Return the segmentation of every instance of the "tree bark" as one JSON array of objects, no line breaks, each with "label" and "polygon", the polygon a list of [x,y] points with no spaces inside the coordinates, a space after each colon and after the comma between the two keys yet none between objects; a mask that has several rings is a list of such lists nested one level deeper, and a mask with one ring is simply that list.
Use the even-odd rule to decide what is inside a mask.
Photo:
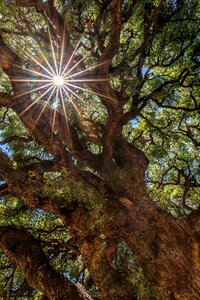
[{"label": "tree bark", "polygon": [[31,234],[20,228],[20,229],[10,226],[5,227],[0,227],[0,247],[10,259],[13,263],[19,266],[23,272],[29,285],[33,288],[41,291],[51,300],[93,300],[83,289],[78,286],[74,285],[68,280],[52,269],[42,249],[39,241],[34,238]]},{"label": "tree bark", "polygon": [[119,200],[114,204],[108,205],[107,212],[107,216],[111,216],[115,221],[117,228],[116,232],[111,234],[114,236],[120,235],[131,247],[133,251],[138,257],[148,279],[155,288],[155,290],[163,289],[169,291],[177,299],[200,299],[200,272],[200,257],[199,240],[186,220],[177,220],[170,214],[155,205],[149,197],[146,190],[144,178],[147,165],[147,161],[145,155],[139,150],[121,142],[121,146],[117,147],[118,157],[123,156],[123,165],[119,167],[113,164],[108,166],[104,175],[113,189],[119,196]]},{"label": "tree bark", "polygon": [[[67,225],[72,235],[80,246],[80,250],[88,265],[90,271],[95,283],[99,287],[103,299],[113,299],[117,300],[122,299],[134,299],[134,292],[125,280],[120,279],[116,280],[116,274],[111,270],[110,263],[116,254],[115,250],[120,242],[126,241],[138,258],[141,265],[148,280],[154,288],[156,294],[159,295],[163,294],[163,299],[169,299],[169,295],[173,295],[174,299],[180,299],[191,300],[200,298],[200,286],[199,273],[200,269],[199,260],[199,242],[188,226],[186,222],[177,220],[167,213],[156,207],[147,196],[140,199],[140,203],[136,204],[131,201],[127,198],[120,198],[120,201],[107,207],[106,215],[109,221],[104,224],[101,232],[105,235],[105,240],[107,245],[107,249],[103,251],[102,248],[103,241],[100,240],[96,230],[91,232],[86,229],[89,224],[88,220],[91,219],[95,223],[94,215],[87,215],[84,211],[74,211],[71,217],[67,216]],[[115,287],[115,279],[116,281],[116,289],[112,290],[106,290],[110,286]],[[82,221],[86,227],[83,233]],[[111,220],[114,220],[114,227]]]}]

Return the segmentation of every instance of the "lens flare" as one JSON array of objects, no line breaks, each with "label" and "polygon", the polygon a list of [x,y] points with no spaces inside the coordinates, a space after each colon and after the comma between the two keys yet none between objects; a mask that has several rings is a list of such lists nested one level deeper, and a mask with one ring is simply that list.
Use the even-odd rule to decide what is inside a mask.
[{"label": "lens flare", "polygon": [[[93,83],[99,84],[107,82],[108,78],[99,77],[93,78],[91,74],[95,74],[94,70],[107,62],[98,64],[84,68],[84,59],[90,55],[90,51],[87,55],[82,55],[78,61],[77,60],[82,39],[80,39],[66,62],[66,54],[68,50],[66,49],[66,41],[65,30],[60,42],[52,37],[50,26],[48,24],[49,44],[49,53],[46,49],[42,49],[38,43],[34,48],[33,43],[29,50],[19,48],[28,59],[29,62],[21,66],[13,64],[14,67],[18,68],[21,75],[21,77],[12,77],[11,82],[17,82],[23,87],[29,88],[14,96],[13,95],[13,100],[18,99],[21,97],[30,96],[30,103],[19,115],[21,116],[30,110],[33,109],[36,104],[40,104],[40,110],[38,115],[36,118],[34,126],[36,126],[44,111],[47,107],[51,109],[53,113],[51,130],[52,128],[52,135],[55,127],[57,112],[62,113],[66,121],[66,126],[68,127],[68,119],[67,102],[72,104],[72,108],[80,115],[79,103],[84,101],[83,94],[92,95],[96,98],[96,96],[103,98],[108,101],[112,101],[114,99],[90,88]],[[84,88],[87,83],[88,88]],[[57,51],[54,50],[56,46]],[[32,55],[30,53],[32,49]]]}]

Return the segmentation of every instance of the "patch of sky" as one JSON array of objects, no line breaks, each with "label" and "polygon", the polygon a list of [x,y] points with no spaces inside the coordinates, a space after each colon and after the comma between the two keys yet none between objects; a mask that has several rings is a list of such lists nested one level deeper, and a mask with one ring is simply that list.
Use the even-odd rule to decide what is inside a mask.
[{"label": "patch of sky", "polygon": [[177,1],[178,0],[168,0],[167,3],[174,9],[172,10],[176,10],[178,6]]},{"label": "patch of sky", "polygon": [[147,72],[149,74],[153,73],[153,69],[149,68],[150,67],[143,66],[142,69],[142,73],[144,76]]},{"label": "patch of sky", "polygon": [[54,215],[41,209],[35,209],[32,211],[33,215],[30,222],[31,224],[35,224],[39,219],[40,217],[45,216],[51,219],[55,219],[58,218]]},{"label": "patch of sky", "polygon": [[5,145],[0,145],[0,149],[5,152],[7,153],[8,149],[7,151],[7,146]]},{"label": "patch of sky", "polygon": [[138,119],[134,119],[130,121],[131,124],[133,128],[137,128],[138,126]]},{"label": "patch of sky", "polygon": [[[200,60],[200,58],[199,54],[196,58],[196,60],[199,64]],[[197,73],[200,75],[200,72]]]},{"label": "patch of sky", "polygon": [[78,283],[82,283],[83,277],[83,273],[81,273],[78,279],[75,278],[71,276],[68,272],[64,272],[64,277],[66,278],[74,284]]},{"label": "patch of sky", "polygon": [[7,154],[7,155],[11,156],[12,154],[12,153],[8,145],[6,144],[1,144],[2,137],[1,130],[0,133],[0,150],[1,150]]},{"label": "patch of sky", "polygon": [[142,76],[144,77],[149,76],[149,78],[152,78],[153,76],[154,69],[146,67],[147,66],[143,66],[142,69]]},{"label": "patch of sky", "polygon": [[144,76],[148,70],[148,68],[143,66],[142,69],[142,75]]}]

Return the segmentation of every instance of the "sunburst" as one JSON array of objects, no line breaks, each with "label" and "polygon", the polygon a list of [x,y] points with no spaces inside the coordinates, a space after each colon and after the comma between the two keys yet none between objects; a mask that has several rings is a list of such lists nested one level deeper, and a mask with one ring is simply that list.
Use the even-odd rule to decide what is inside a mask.
[{"label": "sunburst", "polygon": [[54,75],[53,81],[56,86],[63,86],[65,82],[63,77],[58,75],[56,75],[55,77]]},{"label": "sunburst", "polygon": [[[81,42],[81,39],[74,48],[67,62],[65,58],[66,49],[66,43],[65,30],[63,30],[63,35],[60,50],[59,49],[59,45],[54,44],[57,42],[52,38],[51,30],[47,25],[49,38],[50,52],[47,56],[38,44],[36,52],[34,49],[34,55],[24,49],[20,49],[23,53],[32,63],[33,67],[15,65],[14,66],[22,70],[24,74],[29,74],[25,77],[15,77],[11,79],[11,81],[20,83],[24,85],[25,83],[27,89],[21,93],[17,94],[12,98],[16,99],[27,95],[31,95],[31,103],[19,114],[21,116],[33,108],[35,104],[40,103],[41,110],[40,110],[37,118],[36,118],[34,126],[36,125],[47,106],[53,110],[52,133],[54,130],[57,108],[62,109],[62,113],[66,121],[66,125],[68,126],[68,112],[65,103],[70,102],[75,111],[79,114],[80,110],[75,100],[77,98],[77,102],[84,101],[84,93],[96,96],[103,97],[109,101],[114,100],[110,97],[108,97],[101,93],[92,90],[88,85],[87,89],[84,85],[94,83],[102,83],[108,80],[107,78],[92,78],[86,75],[94,69],[102,65],[103,64],[98,64],[83,69],[81,66],[86,56],[81,57],[78,61],[76,61]],[[41,61],[38,57],[42,58],[42,63]],[[36,83],[38,86],[35,87]]]}]

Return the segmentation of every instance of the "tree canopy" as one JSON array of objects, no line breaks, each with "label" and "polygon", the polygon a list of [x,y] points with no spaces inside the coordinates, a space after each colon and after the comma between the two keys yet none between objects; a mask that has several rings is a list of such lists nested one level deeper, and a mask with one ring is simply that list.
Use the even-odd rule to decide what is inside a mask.
[{"label": "tree canopy", "polygon": [[200,4],[198,0],[32,0],[0,0],[0,251],[0,299],[67,299],[72,300],[87,299],[122,300],[147,299],[200,299],[200,258],[199,254],[200,212],[200,98]]}]

